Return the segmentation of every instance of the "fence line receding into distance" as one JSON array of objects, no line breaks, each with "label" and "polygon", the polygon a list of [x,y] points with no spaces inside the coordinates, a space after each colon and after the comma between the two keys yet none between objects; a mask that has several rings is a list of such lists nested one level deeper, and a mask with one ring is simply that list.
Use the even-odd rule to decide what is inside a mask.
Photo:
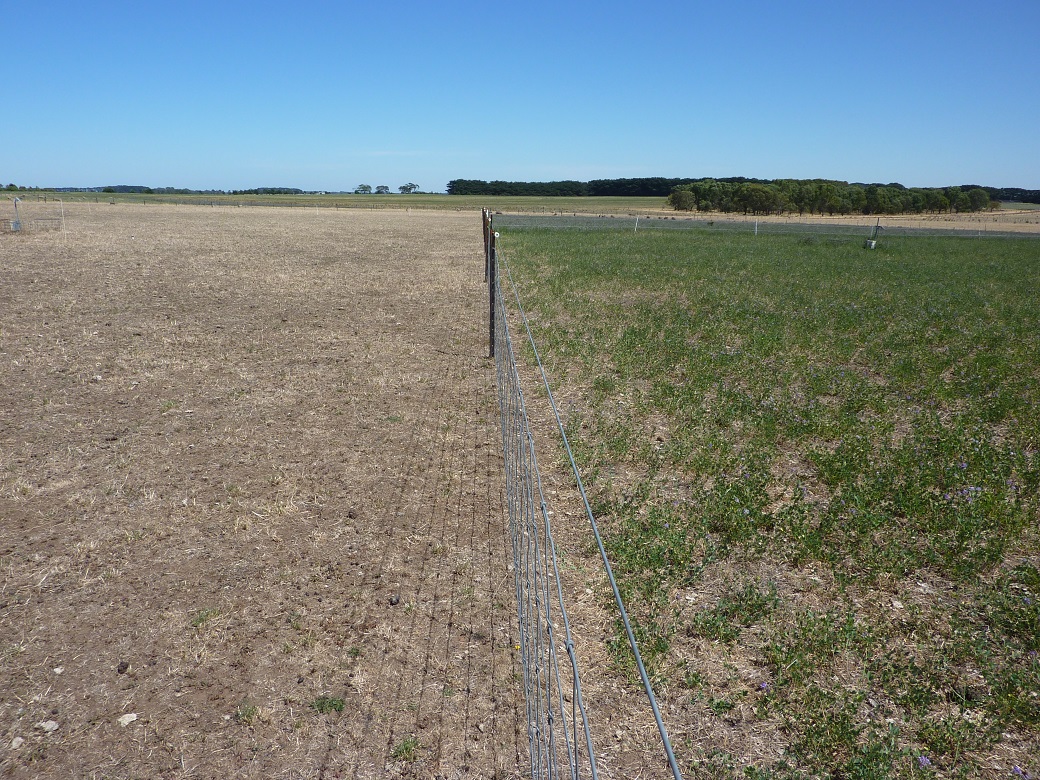
[{"label": "fence line receding into distance", "polygon": [[560,578],[557,554],[552,532],[552,514],[544,493],[502,289],[502,278],[508,278],[513,292],[513,306],[527,333],[589,521],[633,656],[660,734],[664,756],[675,780],[682,778],[623,603],[560,418],[515,286],[507,269],[500,268],[497,241],[490,210],[483,209],[485,276],[489,291],[489,356],[495,359],[505,470],[505,489],[513,556],[521,662],[526,706],[532,774],[533,778],[597,777],[596,758],[591,733],[590,712],[584,700],[574,642]]},{"label": "fence line receding into distance", "polygon": [[[593,231],[599,230],[662,231],[702,231],[718,233],[751,233],[755,235],[800,235],[825,239],[850,239],[860,241],[872,236],[875,227],[874,218],[867,224],[853,220],[801,221],[794,217],[780,221],[751,217],[673,216],[659,216],[568,214],[532,214],[510,213],[495,215],[495,226],[511,230],[538,229],[542,228]],[[879,238],[906,236],[942,236],[972,238],[1029,238],[1040,239],[1040,231],[1009,230],[998,224],[981,222],[977,225],[940,223],[908,225],[881,217],[877,223],[881,231]]]}]

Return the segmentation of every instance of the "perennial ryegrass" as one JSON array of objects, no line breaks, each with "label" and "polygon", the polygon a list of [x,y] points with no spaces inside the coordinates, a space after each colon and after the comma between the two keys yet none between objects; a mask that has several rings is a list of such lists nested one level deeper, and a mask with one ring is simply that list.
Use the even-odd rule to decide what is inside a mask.
[{"label": "perennial ryegrass", "polygon": [[[661,231],[632,232],[537,230],[505,232],[501,245],[531,320],[626,601],[636,616],[636,632],[653,674],[680,722],[670,724],[687,771],[767,777],[1010,776],[1013,771],[1040,773],[1040,547],[1037,530],[1040,447],[1040,246],[1035,241],[914,237],[883,240],[876,251],[864,250],[862,240]],[[725,740],[727,731],[774,732],[773,741]],[[630,673],[621,632],[611,642],[619,671]]]}]

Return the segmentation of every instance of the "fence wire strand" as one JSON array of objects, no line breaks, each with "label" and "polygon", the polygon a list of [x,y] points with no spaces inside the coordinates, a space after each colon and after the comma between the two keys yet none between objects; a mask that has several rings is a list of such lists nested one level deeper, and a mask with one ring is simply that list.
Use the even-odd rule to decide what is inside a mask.
[{"label": "fence wire strand", "polygon": [[[540,476],[500,285],[496,283],[493,293],[497,297],[494,347],[506,474],[506,496],[512,545],[521,661],[528,722],[528,738],[533,778],[582,777],[598,778],[582,692],[576,655],[559,576],[557,553],[552,535],[551,519]],[[557,636],[557,627],[562,628],[562,636]],[[561,663],[561,650],[566,660]]]},{"label": "fence wire strand", "polygon": [[[527,708],[529,745],[533,778],[598,776],[589,723],[552,532],[551,514],[544,494],[502,290],[502,274],[497,271],[497,233],[493,233],[489,211],[484,211],[486,278],[490,284],[492,332],[488,353],[495,358],[506,474],[506,498],[512,542],[522,670]],[[506,270],[517,311],[526,330],[603,563],[641,680],[657,725],[669,767],[675,780],[682,778],[625,609],[530,328],[511,274]],[[564,636],[558,638],[556,629],[562,627]],[[567,656],[561,664],[560,650]]]},{"label": "fence wire strand", "polygon": [[[874,226],[860,221],[835,219],[821,222],[801,221],[793,217],[781,221],[732,216],[721,218],[690,216],[647,216],[570,214],[550,215],[509,213],[495,215],[496,227],[512,230],[537,229],[596,230],[663,231],[704,231],[716,233],[751,233],[755,235],[795,235],[824,240],[848,240],[861,241],[871,236]],[[1031,238],[1040,240],[1040,232],[1001,229],[1000,224],[982,223],[974,227],[969,224],[904,225],[881,217],[881,232],[878,238],[917,236],[940,236],[984,239]]]}]

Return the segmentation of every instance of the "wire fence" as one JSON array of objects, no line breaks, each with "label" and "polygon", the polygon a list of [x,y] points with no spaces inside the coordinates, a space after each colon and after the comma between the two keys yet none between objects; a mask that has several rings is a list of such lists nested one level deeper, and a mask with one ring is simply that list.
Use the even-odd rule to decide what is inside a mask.
[{"label": "wire fence", "polygon": [[[691,230],[731,233],[748,233],[768,235],[800,235],[865,240],[871,237],[877,224],[873,218],[868,222],[837,219],[817,222],[798,221],[794,218],[778,220],[760,220],[750,217],[707,218],[686,216],[586,215],[579,214],[565,215],[495,214],[495,226],[516,230],[539,228],[553,228],[573,230],[627,230],[632,231]],[[946,224],[937,221],[934,226],[891,223],[881,218],[878,238],[901,236],[943,236],[973,238],[1040,238],[1040,230],[1007,230],[991,222],[980,221],[976,227],[966,223]]]},{"label": "wire fence", "polygon": [[27,202],[22,197],[14,197],[11,201],[7,217],[0,218],[0,232],[24,232],[65,231],[65,215],[63,202],[59,199],[52,199],[51,203]]},{"label": "wire fence", "polygon": [[485,277],[489,287],[489,354],[495,359],[505,467],[506,499],[512,544],[522,668],[532,774],[535,779],[599,777],[589,715],[584,699],[577,658],[552,531],[551,512],[543,488],[503,290],[503,274],[509,281],[513,294],[511,304],[526,331],[603,564],[640,678],[660,734],[663,752],[675,780],[682,778],[594,517],[515,285],[507,269],[499,266],[497,237],[489,210],[484,209]]}]

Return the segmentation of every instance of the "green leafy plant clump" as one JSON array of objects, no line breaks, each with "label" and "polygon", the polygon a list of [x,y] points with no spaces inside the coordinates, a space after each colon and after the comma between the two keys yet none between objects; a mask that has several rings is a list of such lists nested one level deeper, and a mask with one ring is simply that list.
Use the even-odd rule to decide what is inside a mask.
[{"label": "green leafy plant clump", "polygon": [[[996,743],[1025,771],[1029,746],[1040,747],[1040,522],[1040,241],[887,236],[875,251],[864,251],[861,238],[728,234],[702,230],[633,232],[526,229],[503,233],[500,245],[531,321],[553,388],[566,399],[564,422],[651,673],[678,705],[725,723],[736,700],[750,702],[747,717],[782,725],[785,755],[754,762],[754,776],[812,776],[882,777],[935,772],[977,777]],[[760,682],[735,692],[714,679],[695,651],[709,641],[755,667]],[[620,670],[630,669],[620,633],[608,643]]]},{"label": "green leafy plant clump", "polygon": [[245,699],[236,710],[234,716],[236,722],[244,725],[251,726],[256,723],[260,715],[260,708]]},{"label": "green leafy plant clump", "polygon": [[211,620],[220,615],[220,610],[213,608],[205,608],[196,613],[191,620],[191,626],[196,629],[201,629]]},{"label": "green leafy plant clump", "polygon": [[345,701],[341,698],[323,695],[316,698],[310,705],[312,709],[321,714],[328,714],[334,712],[342,712],[345,707]]},{"label": "green leafy plant clump", "polygon": [[394,746],[391,752],[391,758],[406,762],[415,762],[419,757],[419,752],[422,748],[422,744],[418,738],[414,736],[408,736]]}]

